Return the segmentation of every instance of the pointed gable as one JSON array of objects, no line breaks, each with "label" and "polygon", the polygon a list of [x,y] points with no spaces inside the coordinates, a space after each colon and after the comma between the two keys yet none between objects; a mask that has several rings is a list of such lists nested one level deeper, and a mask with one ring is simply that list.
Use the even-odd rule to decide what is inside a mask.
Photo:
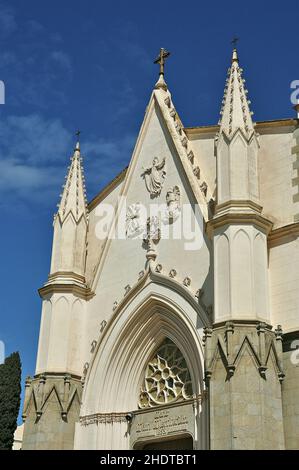
[{"label": "pointed gable", "polygon": [[[154,246],[154,251],[157,253],[153,269],[159,269],[162,265],[162,272],[167,276],[172,276],[194,295],[203,284],[208,285],[212,282],[212,274],[209,269],[210,251],[210,244],[204,232],[204,224],[208,217],[208,203],[211,197],[210,188],[206,187],[204,173],[198,170],[192,145],[187,136],[164,79],[161,75],[151,95],[127,172],[117,194],[118,200],[115,205],[114,219],[111,225],[109,234],[102,244],[97,264],[93,270],[90,288],[96,294],[91,301],[95,312],[103,312],[100,320],[108,320],[113,311],[114,306],[128,293],[145,270],[147,266],[149,252],[138,227],[142,228],[142,223],[137,214],[138,205],[146,210],[146,216],[151,215],[152,205],[165,206],[161,211],[166,210],[169,194],[174,197],[178,195],[181,212],[188,206],[190,217],[198,217],[190,221],[190,230],[200,232],[203,239],[201,248],[189,248],[189,241],[185,233],[188,229],[181,222],[182,236],[175,237],[172,223],[164,221],[163,212],[159,214],[161,232],[166,228],[170,233],[168,238],[162,236]],[[161,179],[162,189],[157,178],[157,187],[153,188],[147,183],[145,170],[153,170],[153,160],[157,160],[157,170]],[[92,209],[90,218],[94,227],[96,219],[101,223],[100,204]],[[118,238],[119,223],[126,228],[127,238]],[[209,306],[212,302],[211,291],[206,289],[206,301]],[[156,194],[151,194],[151,189],[157,189]],[[98,322],[99,318],[95,317],[93,321]],[[90,230],[89,236],[95,236]],[[92,262],[88,258],[87,265]]]}]

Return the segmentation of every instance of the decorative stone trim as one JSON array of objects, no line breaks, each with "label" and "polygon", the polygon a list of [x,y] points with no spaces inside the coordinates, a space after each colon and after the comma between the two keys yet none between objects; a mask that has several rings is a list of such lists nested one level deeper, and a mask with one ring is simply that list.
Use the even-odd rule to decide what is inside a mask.
[{"label": "decorative stone trim", "polygon": [[108,323],[109,327],[118,314],[140,289],[148,282],[154,282],[171,288],[176,291],[191,304],[201,317],[205,325],[211,323],[210,319],[207,315],[206,309],[200,299],[203,294],[203,290],[201,289],[195,294],[175,279],[177,273],[175,269],[173,269],[167,274],[163,272],[163,268],[161,264],[157,264],[147,268],[145,271],[145,275],[133,285],[131,289],[127,295],[123,296],[118,303],[115,301],[113,312],[113,314]]},{"label": "decorative stone trim", "polygon": [[126,295],[130,292],[131,288],[130,284],[129,286],[128,284],[125,288],[125,295]]},{"label": "decorative stone trim", "polygon": [[170,108],[171,104],[171,101],[170,96],[167,96],[164,101],[167,107]]},{"label": "decorative stone trim", "polygon": [[199,179],[200,179],[200,169],[197,165],[194,169],[193,167],[193,172],[195,176]]},{"label": "decorative stone trim", "polygon": [[155,272],[160,273],[161,273],[163,268],[161,264],[157,264],[156,269],[155,267]]},{"label": "decorative stone trim", "polygon": [[126,417],[127,413],[98,413],[96,414],[81,416],[79,419],[80,424],[83,426],[87,426],[93,424],[106,424],[121,423],[125,423],[127,422]]},{"label": "decorative stone trim", "polygon": [[89,368],[89,362],[86,362],[84,365],[83,372],[82,376],[83,375],[84,378],[86,376]]},{"label": "decorative stone trim", "polygon": [[55,401],[59,410],[62,420],[67,421],[70,410],[73,410],[73,404],[76,396],[79,403],[81,402],[82,390],[81,378],[67,373],[65,374],[52,374],[46,373],[44,374],[39,374],[32,379],[27,376],[25,387],[25,397],[22,417],[25,422],[29,415],[34,415],[36,424],[41,419],[47,408],[47,404]]},{"label": "decorative stone trim", "polygon": [[181,141],[181,142],[183,146],[183,147],[187,148],[188,144],[188,139],[184,136],[182,140]]},{"label": "decorative stone trim", "polygon": [[91,351],[90,349],[91,354],[93,354],[95,350],[97,345],[97,341],[95,340],[93,340],[91,344]]},{"label": "decorative stone trim", "polygon": [[241,358],[245,351],[249,349],[254,364],[261,377],[266,378],[266,373],[271,352],[273,353],[278,380],[282,382],[284,378],[284,374],[282,368],[282,332],[280,324],[273,333],[272,327],[263,322],[247,322],[230,321],[220,325],[214,325],[213,330],[205,328],[203,341],[205,346],[205,380],[207,384],[212,376],[219,353],[227,373],[227,380],[233,377],[238,367]]},{"label": "decorative stone trim", "polygon": [[200,186],[200,188],[205,197],[207,196],[207,192],[208,188],[207,183],[204,181]]},{"label": "decorative stone trim", "polygon": [[190,287],[191,283],[191,278],[187,277],[183,280],[183,283],[185,287]]},{"label": "decorative stone trim", "polygon": [[192,150],[188,153],[188,159],[193,166],[194,163],[194,154]]}]

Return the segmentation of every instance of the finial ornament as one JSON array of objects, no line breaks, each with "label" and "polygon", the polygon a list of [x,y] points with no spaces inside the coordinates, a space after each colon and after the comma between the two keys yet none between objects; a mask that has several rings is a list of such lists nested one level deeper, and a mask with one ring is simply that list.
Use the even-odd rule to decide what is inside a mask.
[{"label": "finial ornament", "polygon": [[234,62],[234,61],[238,62],[238,58],[237,49],[236,47],[239,40],[239,38],[235,36],[232,40],[231,43],[233,45],[233,49],[232,62]]},{"label": "finial ornament", "polygon": [[77,130],[75,134],[77,138],[77,141],[75,150],[80,150],[80,137],[81,131],[79,130]]},{"label": "finial ornament", "polygon": [[159,74],[161,75],[165,75],[164,74],[165,58],[166,59],[170,56],[170,52],[163,48],[161,48],[160,51],[159,55],[155,61],[154,62],[155,64],[159,64],[160,66],[160,70]]}]

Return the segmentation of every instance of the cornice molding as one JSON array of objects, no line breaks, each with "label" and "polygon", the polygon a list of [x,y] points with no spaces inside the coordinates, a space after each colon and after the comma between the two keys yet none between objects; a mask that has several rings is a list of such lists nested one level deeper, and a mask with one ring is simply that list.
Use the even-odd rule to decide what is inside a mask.
[{"label": "cornice molding", "polygon": [[273,327],[272,325],[266,322],[261,319],[254,320],[250,319],[230,319],[219,322],[213,324],[213,331],[215,331],[222,328],[226,326],[228,322],[233,322],[233,324],[237,327],[257,326],[258,325],[262,323],[264,323],[265,327],[271,331],[272,331]]},{"label": "cornice molding", "polygon": [[216,215],[221,212],[225,210],[236,209],[234,208],[240,209],[240,208],[253,210],[254,211],[258,213],[262,213],[262,206],[253,201],[249,200],[230,200],[220,204],[215,205],[215,213]]},{"label": "cornice molding", "polygon": [[236,224],[245,225],[255,225],[268,235],[272,229],[273,223],[269,220],[257,213],[227,213],[210,220],[206,225],[206,232],[210,239],[211,238],[215,230],[225,225],[238,225]]},{"label": "cornice molding", "polygon": [[271,231],[268,238],[268,244],[269,248],[285,243],[296,240],[298,238],[299,234],[299,222],[291,224],[290,224],[280,227]]},{"label": "cornice molding", "polygon": [[75,381],[77,381],[81,383],[82,377],[76,374],[67,371],[67,372],[44,371],[34,375],[33,378],[29,377],[27,379],[31,381],[40,379],[44,377],[46,378],[53,379],[69,379],[69,378]]},{"label": "cornice molding", "polygon": [[[292,127],[296,128],[298,125],[298,119],[294,118],[281,119],[266,121],[260,121],[255,123],[255,130],[262,134],[264,130],[265,131],[283,127]],[[215,134],[219,132],[220,126],[218,125],[210,125],[206,126],[202,126],[186,127],[184,129],[187,135],[210,134],[208,133]]]},{"label": "cornice molding", "polygon": [[85,284],[85,277],[76,273],[72,271],[57,271],[59,272],[51,273],[48,277],[48,282],[52,282],[56,280],[61,279],[75,280],[82,283],[83,284]]},{"label": "cornice molding", "polygon": [[63,284],[65,283],[50,283],[52,284],[47,284],[38,290],[40,297],[43,298],[48,295],[51,295],[57,293],[67,293],[72,294],[84,300],[89,300],[94,297],[95,293],[88,287],[83,285],[81,286],[77,284],[73,283]]}]

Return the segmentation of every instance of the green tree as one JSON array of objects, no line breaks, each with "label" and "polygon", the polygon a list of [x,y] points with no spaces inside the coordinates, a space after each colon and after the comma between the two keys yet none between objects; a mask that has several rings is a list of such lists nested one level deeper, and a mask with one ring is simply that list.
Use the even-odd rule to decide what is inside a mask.
[{"label": "green tree", "polygon": [[17,352],[12,354],[7,358],[5,359],[5,363],[0,365],[0,450],[11,450],[14,442],[14,433],[16,429],[20,404],[21,384],[21,363],[19,353]]}]

